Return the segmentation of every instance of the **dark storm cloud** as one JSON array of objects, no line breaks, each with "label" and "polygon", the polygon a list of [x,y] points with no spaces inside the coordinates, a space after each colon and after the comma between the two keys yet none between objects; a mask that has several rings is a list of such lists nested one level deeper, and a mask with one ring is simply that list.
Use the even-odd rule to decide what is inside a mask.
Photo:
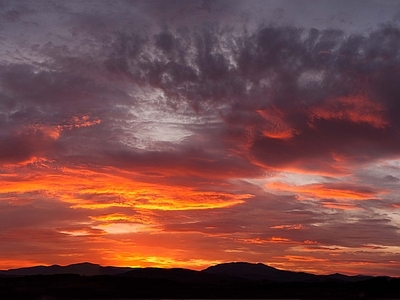
[{"label": "dark storm cloud", "polygon": [[[117,29],[118,23],[112,6],[106,6],[110,13],[107,21],[93,14],[73,14],[74,8],[51,8],[56,11],[65,10],[70,17],[68,22],[76,21],[80,32],[72,30],[72,34],[87,38],[76,53],[71,46],[57,46],[51,43],[34,47],[32,51],[48,59],[37,68],[27,65],[8,64],[1,75],[4,99],[3,109],[9,112],[7,117],[3,114],[3,121],[6,127],[12,128],[39,120],[48,125],[64,122],[74,116],[85,115],[102,120],[103,126],[98,127],[97,133],[103,137],[108,136],[111,143],[100,143],[115,152],[115,156],[136,157],[135,150],[130,155],[122,155],[115,144],[124,134],[118,127],[129,119],[129,113],[115,108],[115,104],[132,106],[143,88],[157,89],[164,93],[168,105],[182,113],[204,117],[217,112],[224,124],[212,139],[224,141],[226,148],[255,164],[278,169],[289,166],[313,172],[345,172],[345,166],[337,161],[338,156],[352,164],[363,163],[377,158],[393,156],[400,151],[400,143],[397,138],[399,126],[397,115],[399,88],[397,84],[400,72],[397,68],[400,30],[394,25],[384,25],[368,34],[351,34],[335,29],[306,29],[289,26],[262,26],[255,30],[239,29],[212,21],[198,25],[176,24],[167,19],[159,30],[150,19],[144,23],[153,25],[136,30],[134,26]],[[222,1],[211,4],[201,2],[185,3],[178,1],[165,3],[157,2],[150,4],[138,2],[130,7],[130,13],[139,14],[144,11],[157,14],[162,6],[168,15],[179,8],[196,14],[214,15],[226,3]],[[128,96],[125,91],[128,82],[137,90],[136,95]],[[84,46],[94,48],[94,53],[83,52]],[[94,148],[99,145],[99,137],[91,141]],[[234,11],[239,2],[231,6]]]},{"label": "dark storm cloud", "polygon": [[[334,172],[332,153],[347,158],[352,163],[364,162],[397,154],[400,150],[398,135],[399,123],[396,117],[399,111],[397,97],[399,92],[397,76],[399,29],[392,25],[385,25],[367,35],[354,34],[350,35],[338,30],[307,30],[291,27],[264,27],[252,33],[235,31],[215,25],[206,25],[199,29],[182,29],[162,31],[146,39],[130,34],[118,41],[106,64],[110,70],[119,70],[136,83],[148,85],[161,90],[167,95],[169,103],[176,106],[180,103],[188,103],[198,114],[206,114],[211,110],[217,110],[225,123],[225,139],[234,149],[237,144],[249,144],[249,153],[257,161],[272,167],[282,167],[294,164],[303,169]],[[279,137],[286,129],[286,135]]]},{"label": "dark storm cloud", "polygon": [[[2,70],[1,77],[3,100],[3,124],[11,128],[39,120],[49,124],[55,124],[77,115],[90,114],[90,118],[98,118],[106,124],[114,125],[117,118],[129,118],[111,105],[133,105],[136,97],[142,88],[148,87],[163,91],[169,106],[185,114],[204,116],[217,112],[224,123],[215,138],[224,141],[227,148],[240,152],[240,156],[250,158],[252,162],[274,168],[293,166],[310,171],[341,172],[332,154],[342,157],[352,164],[395,155],[400,152],[398,107],[400,91],[397,84],[400,72],[397,68],[400,30],[392,25],[385,25],[367,35],[355,34],[349,35],[339,30],[304,29],[292,27],[262,27],[255,31],[235,30],[212,22],[195,29],[191,27],[167,28],[159,31],[130,29],[120,31],[111,44],[104,44],[105,58],[88,55],[76,56],[69,49],[48,44],[37,51],[51,59],[39,69],[26,65],[9,64]],[[138,93],[131,98],[124,89],[130,81]]]},{"label": "dark storm cloud", "polygon": [[[109,128],[110,124],[110,117],[115,118],[121,116],[121,109],[111,107],[115,104],[125,104],[131,102],[125,91],[115,83],[101,84],[101,75],[92,63],[82,58],[64,56],[60,55],[60,49],[50,49],[47,45],[45,53],[50,55],[52,63],[47,63],[40,67],[23,64],[8,64],[0,71],[1,92],[2,96],[0,121],[2,125],[0,132],[0,141],[1,145],[0,156],[2,162],[16,163],[24,161],[36,156],[49,158],[64,154],[72,155],[77,144],[82,144],[82,138],[92,137],[93,145],[87,144],[87,148],[91,148],[101,141],[107,135],[113,135]],[[95,129],[91,128],[92,125],[97,125]],[[99,125],[103,121],[105,126]],[[85,127],[78,131],[78,127]]]}]

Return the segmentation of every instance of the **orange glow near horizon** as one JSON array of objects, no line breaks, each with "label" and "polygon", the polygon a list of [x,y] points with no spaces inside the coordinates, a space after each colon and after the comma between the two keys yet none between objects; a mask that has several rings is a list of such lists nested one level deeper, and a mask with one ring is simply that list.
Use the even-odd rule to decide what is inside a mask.
[{"label": "orange glow near horizon", "polygon": [[[204,191],[198,191],[192,188],[180,187],[172,187],[164,185],[140,182],[116,175],[113,169],[104,169],[100,171],[92,171],[88,170],[63,168],[62,172],[56,173],[49,172],[43,174],[38,172],[34,175],[5,174],[0,177],[4,179],[0,189],[0,193],[10,193],[15,194],[31,192],[36,192],[56,197],[65,202],[70,203],[73,208],[97,209],[111,207],[129,207],[141,209],[160,210],[181,210],[204,209],[221,208],[243,203],[244,200],[253,196],[249,194],[232,194],[224,192]],[[20,180],[24,182],[20,185]]]},{"label": "orange glow near horizon", "polygon": [[[55,246],[54,255],[30,254],[21,256],[21,260],[13,259],[0,260],[0,269],[57,264],[65,265],[85,261],[107,265],[141,267],[182,267],[200,270],[217,263],[232,261],[262,262],[285,269],[308,271],[319,273],[329,273],[324,265],[333,255],[342,256],[352,249],[334,249],[310,238],[299,241],[296,237],[296,233],[306,234],[311,226],[299,223],[288,224],[282,220],[282,224],[272,225],[267,228],[275,233],[265,237],[256,237],[246,236],[246,226],[231,235],[217,232],[229,228],[231,222],[199,225],[203,218],[192,215],[193,211],[214,213],[230,209],[237,210],[255,197],[251,194],[236,194],[225,191],[202,191],[193,187],[177,186],[139,181],[136,173],[110,168],[95,169],[62,167],[57,169],[53,161],[38,159],[29,164],[9,166],[5,169],[7,173],[0,174],[1,185],[0,193],[6,196],[1,200],[12,206],[20,206],[29,205],[34,197],[21,198],[22,196],[32,194],[59,201],[67,205],[71,211],[78,211],[84,215],[78,222],[58,225],[50,232],[35,232],[16,230],[11,233],[17,245],[46,244],[48,239],[52,239]],[[320,201],[321,207],[345,210],[354,208],[353,200],[365,200],[378,197],[382,192],[349,184],[314,184],[292,185],[274,180],[266,185],[267,190],[295,194],[301,199],[310,197],[316,199],[336,198],[341,202]],[[356,271],[359,264],[346,268],[347,262],[338,260],[334,267],[339,271],[344,269],[351,273]],[[188,225],[188,229],[171,229],[166,226],[171,218],[178,218],[175,222]],[[265,247],[276,247],[268,261],[260,254]],[[64,243],[71,243],[71,252],[60,250]],[[366,248],[362,251],[379,251],[379,248]],[[205,246],[203,240],[213,239],[210,245]],[[213,249],[218,243],[222,243],[219,249]],[[283,250],[288,251],[286,255],[279,255]],[[31,168],[29,173],[25,173],[26,168]]]}]

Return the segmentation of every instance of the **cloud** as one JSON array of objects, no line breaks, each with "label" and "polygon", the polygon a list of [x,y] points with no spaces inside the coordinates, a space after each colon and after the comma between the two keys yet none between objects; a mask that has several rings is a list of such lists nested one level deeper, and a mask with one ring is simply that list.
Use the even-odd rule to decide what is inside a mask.
[{"label": "cloud", "polygon": [[[266,27],[253,34],[242,34],[212,26],[207,26],[198,30],[180,31],[156,34],[154,40],[148,40],[142,48],[148,53],[159,53],[156,57],[150,54],[130,58],[125,54],[124,69],[133,80],[160,90],[166,95],[173,106],[193,108],[200,115],[208,115],[216,109],[222,117],[228,140],[233,132],[241,130],[242,140],[232,139],[231,144],[249,144],[248,153],[258,162],[274,168],[287,167],[291,164],[298,168],[315,172],[319,164],[322,172],[333,172],[341,169],[331,157],[332,152],[348,159],[350,164],[390,156],[399,151],[399,145],[396,138],[397,121],[390,119],[389,96],[383,102],[379,83],[369,80],[373,75],[377,79],[386,74],[387,62],[395,57],[393,46],[398,29],[390,26],[382,27],[368,36],[356,35],[346,36],[344,32],[331,30],[319,31],[314,29],[306,33],[306,38],[302,40],[303,30],[291,27]],[[376,53],[377,43],[384,38],[392,40],[378,46],[387,50]],[[168,59],[163,52],[163,43],[168,43]],[[287,153],[277,157],[277,153]],[[329,170],[327,163],[332,165]]]},{"label": "cloud", "polygon": [[[19,124],[46,118],[47,126],[57,126],[77,116],[87,116],[94,120],[101,120],[105,126],[101,128],[101,135],[111,136],[120,131],[112,140],[120,143],[129,126],[129,115],[157,105],[149,100],[138,102],[145,88],[166,98],[165,104],[182,116],[196,116],[198,124],[204,124],[208,118],[214,118],[219,128],[215,136],[209,136],[215,144],[217,139],[223,139],[227,147],[246,159],[250,157],[254,165],[275,169],[290,167],[310,172],[343,172],[354,164],[395,155],[400,149],[397,135],[398,121],[393,117],[396,89],[393,79],[386,78],[388,73],[395,77],[396,73],[386,71],[396,59],[398,28],[388,25],[374,31],[368,36],[354,34],[349,36],[339,30],[306,30],[293,27],[265,27],[253,32],[241,32],[214,25],[205,25],[197,29],[191,28],[162,30],[157,33],[125,31],[119,33],[103,62],[90,56],[74,57],[71,50],[49,45],[41,53],[52,57],[45,70],[38,71],[27,65],[9,65],[2,73],[2,85],[7,92],[9,118],[19,118]],[[111,77],[116,71],[117,75],[113,85],[101,79],[101,75]],[[200,134],[188,125],[183,126],[187,136]],[[133,83],[131,95],[126,92],[127,82]],[[87,66],[92,73],[75,66],[81,63]],[[337,163],[332,153],[348,161]],[[139,129],[133,129],[133,139],[140,137]],[[117,147],[109,142],[102,148]],[[16,122],[7,121],[8,126],[17,126]],[[237,149],[242,144],[247,144],[247,149]],[[149,136],[157,137],[144,128]],[[65,146],[62,135],[59,142]],[[51,121],[49,111],[54,111]],[[113,104],[112,110],[105,110]]]},{"label": "cloud", "polygon": [[338,199],[364,200],[376,198],[380,193],[384,193],[384,191],[374,191],[371,187],[365,186],[357,186],[349,184],[343,183],[331,183],[313,184],[298,186],[292,186],[279,182],[272,182],[267,184],[267,188],[279,191],[290,192],[294,192],[297,194],[302,194],[309,197],[313,199],[331,199],[329,198]]}]

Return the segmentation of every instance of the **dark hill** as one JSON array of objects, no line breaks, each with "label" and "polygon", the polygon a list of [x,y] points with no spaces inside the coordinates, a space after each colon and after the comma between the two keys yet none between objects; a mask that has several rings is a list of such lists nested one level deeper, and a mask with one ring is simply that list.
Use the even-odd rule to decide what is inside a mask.
[{"label": "dark hill", "polygon": [[126,272],[132,268],[120,267],[103,267],[98,264],[84,263],[73,264],[66,266],[53,265],[51,266],[39,266],[6,270],[8,271],[0,271],[0,275],[15,275],[19,276],[36,275],[44,275],[67,274],[75,274],[88,276],[101,275],[115,275],[120,274]]},{"label": "dark hill", "polygon": [[349,281],[353,282],[365,280],[372,277],[364,276],[348,276],[340,274],[324,275],[316,275],[303,272],[296,272],[281,270],[260,263],[256,264],[241,262],[234,262],[230,263],[226,263],[212,266],[202,271],[211,274],[226,275],[233,276],[255,281],[259,280],[281,282],[315,282],[338,281]]},{"label": "dark hill", "polygon": [[0,299],[279,299],[394,299],[400,299],[400,278],[355,276],[348,276],[340,274],[318,275],[280,270],[263,264],[241,263],[237,262],[217,265],[201,271],[176,268],[169,269],[155,268],[134,268],[103,267],[94,264],[86,263],[63,266],[54,265],[48,267],[42,266],[4,271],[0,271]]},{"label": "dark hill", "polygon": [[164,269],[162,268],[136,268],[124,273],[120,274],[121,277],[141,278],[162,279],[166,279],[175,281],[180,282],[202,282],[202,283],[219,281],[227,279],[228,280],[235,280],[230,275],[226,274],[221,275],[179,268]]},{"label": "dark hill", "polygon": [[139,278],[166,279],[181,282],[208,282],[226,280],[232,281],[236,280],[257,281],[290,282],[356,282],[365,280],[371,278],[370,276],[348,276],[340,274],[322,275],[317,275],[301,272],[296,272],[281,270],[260,263],[256,264],[241,262],[233,262],[212,266],[202,271],[197,271],[179,268],[164,269],[160,268],[140,268],[118,267],[103,267],[97,264],[85,263],[81,263],[64,266],[55,265],[49,266],[38,266],[26,268],[12,269],[4,271],[0,271],[0,276],[5,275],[23,276],[34,275],[76,274],[85,276],[106,275],[116,275],[124,277]]}]

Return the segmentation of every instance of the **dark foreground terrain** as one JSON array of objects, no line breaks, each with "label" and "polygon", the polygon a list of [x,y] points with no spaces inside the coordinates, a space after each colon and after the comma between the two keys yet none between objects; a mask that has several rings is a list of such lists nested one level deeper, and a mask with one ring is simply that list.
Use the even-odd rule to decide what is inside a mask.
[{"label": "dark foreground terrain", "polygon": [[[202,271],[196,271],[184,269],[160,269],[154,268],[134,269],[107,267],[89,264],[80,264],[64,267],[57,266],[20,269],[0,272],[0,299],[126,299],[186,299],[190,298],[209,299],[213,298],[228,299],[242,298],[279,299],[400,299],[400,278],[356,276],[354,277],[337,274],[322,276],[278,270],[261,264],[234,263],[215,266]],[[68,273],[72,268],[77,274]],[[275,280],[270,277],[275,275]]]}]

